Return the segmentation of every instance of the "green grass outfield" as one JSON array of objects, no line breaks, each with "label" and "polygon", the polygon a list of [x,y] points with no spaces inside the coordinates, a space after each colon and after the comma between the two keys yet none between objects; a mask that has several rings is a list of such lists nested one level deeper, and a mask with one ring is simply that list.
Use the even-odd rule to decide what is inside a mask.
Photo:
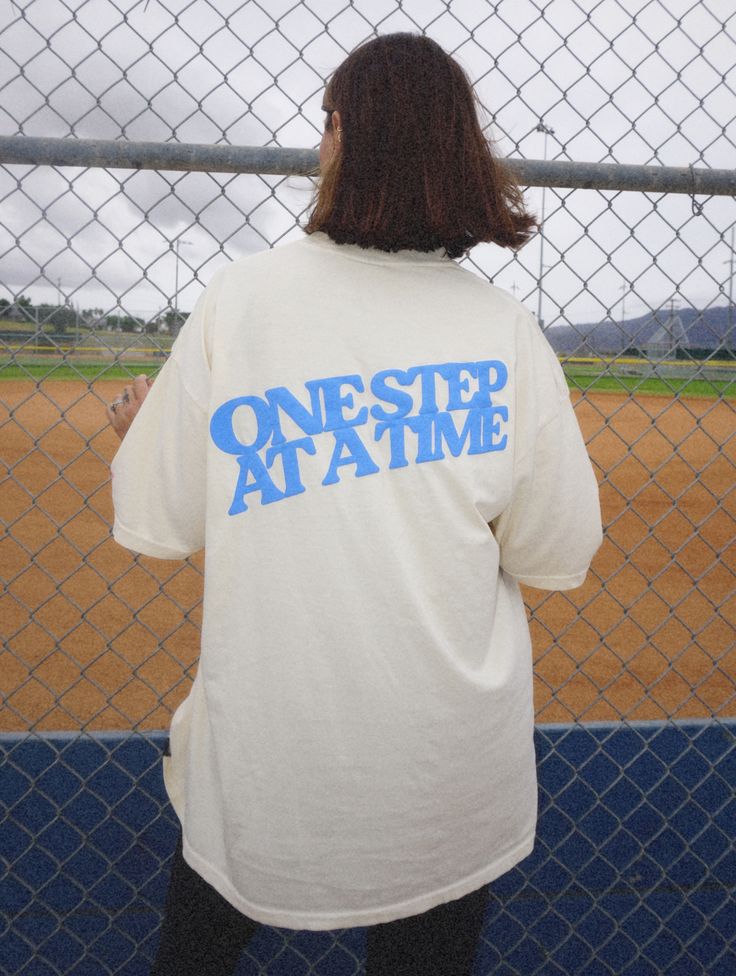
[{"label": "green grass outfield", "polygon": [[117,363],[108,364],[90,363],[67,364],[63,363],[32,363],[26,364],[14,362],[9,363],[0,360],[0,380],[17,380],[22,379],[47,382],[57,380],[79,380],[87,382],[102,380],[129,380],[139,374],[154,375],[160,370],[160,364],[148,362],[138,363],[132,362],[121,365]]},{"label": "green grass outfield", "polygon": [[[630,377],[591,374],[590,370],[579,370],[569,365],[565,370],[569,387],[580,392],[608,392],[624,394],[736,399],[736,380],[711,380],[678,378],[666,379]],[[0,360],[0,380],[28,380],[48,382],[56,380],[80,380],[86,382],[105,380],[128,381],[138,374],[155,375],[160,368],[159,364],[148,362],[118,364],[80,363],[73,365],[66,363],[22,363]]]},{"label": "green grass outfield", "polygon": [[644,378],[628,376],[592,375],[588,372],[578,372],[574,367],[564,369],[569,388],[583,392],[612,392],[625,394],[670,396],[719,399],[723,398],[736,399],[736,380],[715,380],[676,378],[661,379],[657,378]]}]

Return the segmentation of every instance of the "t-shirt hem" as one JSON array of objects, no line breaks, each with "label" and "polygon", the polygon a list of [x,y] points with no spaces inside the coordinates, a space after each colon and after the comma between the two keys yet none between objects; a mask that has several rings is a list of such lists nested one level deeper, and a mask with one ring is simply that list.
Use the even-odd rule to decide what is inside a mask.
[{"label": "t-shirt hem", "polygon": [[548,590],[563,590],[572,589],[580,586],[584,583],[587,576],[588,570],[586,569],[576,574],[564,576],[532,576],[521,574],[517,574],[510,570],[504,571],[519,583],[525,585],[536,588]]},{"label": "t-shirt hem", "polygon": [[113,538],[122,546],[132,551],[145,555],[163,559],[187,559],[195,550],[180,550],[165,546],[137,534],[124,527],[116,520],[113,527]]},{"label": "t-shirt hem", "polygon": [[319,931],[368,926],[389,922],[419,914],[445,903],[458,899],[488,884],[508,871],[531,853],[534,845],[535,831],[483,869],[451,885],[410,900],[364,911],[321,913],[283,911],[254,904],[241,897],[223,876],[189,846],[185,836],[183,842],[183,854],[188,864],[240,912],[255,921],[266,925],[296,930]]}]

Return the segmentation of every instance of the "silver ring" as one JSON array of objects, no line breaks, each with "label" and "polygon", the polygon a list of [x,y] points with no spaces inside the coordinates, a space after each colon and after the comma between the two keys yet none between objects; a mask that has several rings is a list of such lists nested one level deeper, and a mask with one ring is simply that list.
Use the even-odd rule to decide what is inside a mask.
[{"label": "silver ring", "polygon": [[122,405],[124,401],[121,399],[116,399],[110,403],[110,408],[113,413],[115,413],[118,406]]}]

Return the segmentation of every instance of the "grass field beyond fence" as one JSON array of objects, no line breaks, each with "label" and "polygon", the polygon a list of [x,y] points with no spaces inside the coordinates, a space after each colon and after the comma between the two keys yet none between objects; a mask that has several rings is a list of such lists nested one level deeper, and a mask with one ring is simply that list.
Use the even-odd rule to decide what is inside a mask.
[{"label": "grass field beyond fence", "polygon": [[[169,334],[82,329],[68,330],[63,334],[51,335],[53,326],[0,319],[0,380],[28,379],[37,382],[55,380],[83,380],[88,382],[105,379],[126,381],[138,374],[155,375],[171,348],[174,338]],[[624,356],[582,357],[571,355],[561,359],[570,388],[582,392],[602,392],[679,397],[736,399],[736,362],[730,359],[657,362]],[[30,343],[35,337],[41,342],[37,347]]]},{"label": "grass field beyond fence", "polygon": [[[628,393],[659,396],[736,399],[736,379],[691,379],[683,377],[663,378],[613,375],[607,366],[597,372],[562,362],[570,389],[582,391]],[[31,380],[35,382],[82,380],[90,382],[103,379],[127,381],[138,374],[155,375],[161,365],[160,361],[101,362],[75,361],[64,358],[42,362],[0,358],[0,380]]]}]

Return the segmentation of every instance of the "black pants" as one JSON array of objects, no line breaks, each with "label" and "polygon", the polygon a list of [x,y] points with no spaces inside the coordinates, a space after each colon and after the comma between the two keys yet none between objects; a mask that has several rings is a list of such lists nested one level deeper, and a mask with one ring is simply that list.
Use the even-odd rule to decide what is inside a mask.
[{"label": "black pants", "polygon": [[[259,924],[237,911],[184,861],[180,838],[174,857],[158,954],[150,976],[232,976],[242,951],[258,930]],[[470,976],[472,969],[488,897],[487,888],[483,887],[462,898],[442,905],[416,916],[371,926],[367,930],[367,955],[366,976]]]}]

